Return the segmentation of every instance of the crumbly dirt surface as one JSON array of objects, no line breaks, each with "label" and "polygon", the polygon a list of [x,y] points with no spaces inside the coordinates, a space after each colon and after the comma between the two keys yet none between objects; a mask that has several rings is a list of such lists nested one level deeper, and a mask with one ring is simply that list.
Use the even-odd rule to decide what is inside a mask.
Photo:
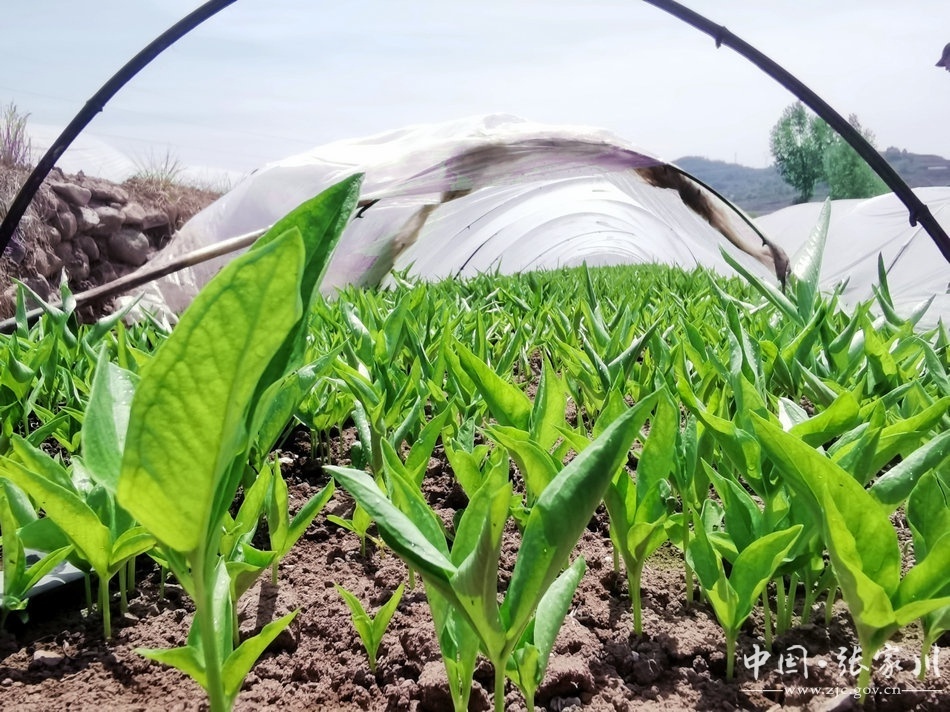
[{"label": "crumbly dirt surface", "polygon": [[[575,553],[586,558],[588,568],[559,635],[536,704],[543,710],[793,710],[822,711],[860,709],[852,693],[856,684],[854,630],[842,602],[835,604],[829,626],[824,625],[824,601],[815,605],[809,621],[775,640],[771,655],[755,671],[755,652],[764,648],[761,617],[748,623],[739,638],[735,681],[725,680],[725,640],[712,612],[702,601],[686,606],[682,556],[667,544],[649,559],[642,578],[644,636],[635,636],[625,576],[614,573],[605,512],[599,511],[588,527]],[[374,613],[407,578],[407,567],[389,551],[368,544],[364,557],[357,536],[325,520],[326,513],[349,517],[354,503],[340,490],[281,565],[276,587],[267,574],[239,601],[241,630],[248,634],[287,611],[300,610],[292,626],[273,643],[247,677],[236,710],[313,710],[434,711],[451,710],[444,672],[421,580],[405,592],[380,648],[376,675],[370,672],[364,652],[334,582],[346,587]],[[183,645],[194,607],[171,581],[162,600],[158,596],[158,569],[143,561],[128,615],[121,619],[114,599],[114,639],[103,641],[100,616],[84,611],[81,585],[32,603],[28,625],[13,621],[0,636],[0,710],[207,710],[204,692],[184,675],[139,656],[134,649]],[[877,662],[864,710],[950,710],[950,679],[941,658],[921,682],[911,671],[919,648],[911,630],[892,641]],[[294,509],[328,482],[317,461],[310,459],[309,438],[300,432],[282,456]],[[428,500],[447,522],[465,500],[437,447],[423,487]],[[491,666],[483,660],[477,668],[470,710],[488,710],[492,678]],[[515,527],[508,528],[503,549],[502,587],[512,569],[520,540]],[[508,684],[506,709],[521,712],[526,708],[520,693]],[[338,446],[336,464],[347,464]]]}]

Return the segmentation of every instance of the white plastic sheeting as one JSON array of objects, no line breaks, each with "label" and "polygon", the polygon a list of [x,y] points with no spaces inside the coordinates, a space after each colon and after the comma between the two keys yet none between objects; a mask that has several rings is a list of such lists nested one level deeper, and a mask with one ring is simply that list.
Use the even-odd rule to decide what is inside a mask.
[{"label": "white plastic sheeting", "polygon": [[[842,300],[851,306],[874,298],[872,286],[878,284],[878,254],[883,256],[890,292],[899,313],[906,315],[921,303],[933,297],[934,301],[921,321],[920,326],[934,326],[941,317],[946,325],[950,318],[950,266],[921,225],[911,226],[906,208],[892,192],[872,199],[832,201],[829,226],[820,276],[822,288],[828,290],[847,280]],[[822,203],[808,203],[789,207],[759,218],[755,222],[766,235],[785,249],[794,263],[796,255],[817,223]],[[945,230],[950,231],[950,187],[916,188],[916,193]]]},{"label": "white plastic sheeting", "polygon": [[[782,265],[784,256],[768,248],[749,220],[735,207],[663,161],[606,132],[589,128],[540,125],[509,116],[494,115],[439,124],[416,126],[360,139],[341,141],[265,166],[194,218],[150,265],[161,264],[192,250],[265,227],[328,186],[356,172],[365,172],[359,215],[351,221],[331,261],[322,288],[326,294],[345,284],[383,284],[393,267],[428,280],[497,270],[507,273],[575,265],[656,262],[691,268],[702,264],[731,273],[718,251],[722,246],[761,275],[776,278],[775,259]],[[167,277],[148,288],[147,307],[163,303],[179,312],[225,261],[219,259]]]}]

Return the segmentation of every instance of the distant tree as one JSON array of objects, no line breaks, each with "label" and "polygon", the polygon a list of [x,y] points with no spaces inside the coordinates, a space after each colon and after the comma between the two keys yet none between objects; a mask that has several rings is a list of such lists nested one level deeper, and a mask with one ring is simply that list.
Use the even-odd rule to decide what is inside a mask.
[{"label": "distant tree", "polygon": [[796,102],[785,109],[780,119],[773,127],[770,134],[770,149],[777,169],[784,180],[799,192],[797,202],[806,202],[812,197],[815,185],[824,177],[824,155],[826,149],[832,141],[833,133],[828,125],[817,116],[809,116],[802,102]]},{"label": "distant tree", "polygon": [[[829,195],[832,199],[853,198],[867,198],[882,194],[888,191],[886,184],[847,142],[836,134],[824,153],[824,172],[829,188]],[[873,133],[861,126],[857,116],[853,114],[849,116],[849,122],[872,146],[876,145]]]}]

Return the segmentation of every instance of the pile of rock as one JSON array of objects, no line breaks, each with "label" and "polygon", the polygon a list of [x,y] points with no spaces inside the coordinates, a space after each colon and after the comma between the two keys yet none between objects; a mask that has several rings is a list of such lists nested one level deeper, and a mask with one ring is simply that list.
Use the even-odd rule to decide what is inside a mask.
[{"label": "pile of rock", "polygon": [[[54,168],[37,193],[17,229],[0,262],[0,274],[5,275],[0,291],[0,318],[12,315],[17,289],[12,280],[18,279],[45,300],[58,297],[58,286],[64,273],[73,293],[111,282],[141,266],[166,244],[187,219],[219,197],[220,193],[179,184],[159,184],[145,179],[133,178],[121,185],[82,174],[66,175]],[[7,177],[5,198],[13,200],[8,188],[20,185],[27,177],[0,169],[0,178]]]},{"label": "pile of rock", "polygon": [[67,180],[60,174],[53,174],[41,189],[49,193],[41,203],[47,206],[47,215],[39,215],[48,227],[47,234],[51,250],[44,258],[37,255],[37,271],[43,278],[55,280],[64,267],[72,289],[82,289],[109,282],[145,263],[153,252],[161,246],[175,228],[178,217],[176,210],[145,207],[131,199],[127,191],[120,186],[80,174]]}]

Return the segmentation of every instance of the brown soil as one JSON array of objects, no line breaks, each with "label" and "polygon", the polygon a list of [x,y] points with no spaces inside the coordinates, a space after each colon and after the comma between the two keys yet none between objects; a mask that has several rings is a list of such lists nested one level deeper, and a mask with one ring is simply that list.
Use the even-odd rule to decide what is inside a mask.
[{"label": "brown soil", "polygon": [[[773,653],[756,678],[744,659],[763,646],[760,619],[747,626],[740,638],[736,681],[725,681],[724,636],[709,609],[699,602],[687,608],[681,554],[665,546],[649,560],[643,578],[644,636],[634,636],[625,579],[615,574],[604,512],[596,514],[576,551],[587,559],[588,569],[559,635],[537,703],[545,710],[858,710],[852,694],[857,679],[839,667],[839,655],[846,668],[856,643],[849,617],[839,601],[829,626],[824,626],[823,603],[815,606],[812,621],[776,640]],[[377,674],[371,674],[348,612],[332,585],[337,582],[353,592],[374,612],[408,576],[405,565],[390,552],[369,546],[363,557],[357,536],[326,521],[324,514],[349,515],[353,501],[340,490],[281,565],[278,587],[265,576],[240,602],[241,630],[249,633],[286,611],[300,609],[292,627],[279,637],[248,676],[236,710],[451,710],[442,664],[421,582],[405,593],[380,648]],[[157,597],[157,571],[142,563],[139,589],[130,602],[130,614],[115,623],[114,640],[103,642],[99,616],[81,611],[81,587],[31,605],[32,622],[0,635],[0,708],[7,710],[206,710],[204,691],[182,674],[148,661],[134,652],[136,647],[170,647],[183,644],[193,608],[176,585],[169,584],[164,600]],[[950,708],[950,684],[934,670],[920,683],[910,671],[918,644],[905,633],[878,662],[871,685],[892,690],[869,694],[864,710],[944,710]],[[309,459],[309,438],[302,433],[282,456],[293,499],[298,506],[327,482],[318,464]],[[446,520],[466,502],[437,449],[425,482],[425,495]],[[476,671],[471,710],[488,710],[492,676],[490,665],[483,661]],[[516,530],[506,533],[502,578],[511,571],[518,544]],[[521,694],[509,684],[506,701],[508,710],[525,710]],[[775,661],[785,652],[786,674],[778,672]],[[795,690],[801,685],[822,690]]]}]

